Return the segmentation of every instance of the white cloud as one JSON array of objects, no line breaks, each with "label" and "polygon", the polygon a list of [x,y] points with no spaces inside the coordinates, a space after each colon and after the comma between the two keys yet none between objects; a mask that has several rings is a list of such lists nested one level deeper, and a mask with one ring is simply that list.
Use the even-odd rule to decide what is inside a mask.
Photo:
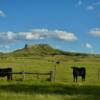
[{"label": "white cloud", "polygon": [[43,39],[45,38],[40,35],[41,34],[35,33],[36,34],[28,33],[30,34],[26,34],[25,37],[27,40],[34,40]]},{"label": "white cloud", "polygon": [[33,28],[32,33],[34,35],[34,39],[36,36],[36,39],[45,39],[49,37],[50,33],[51,32],[47,29],[34,29]]},{"label": "white cloud", "polygon": [[26,34],[25,38],[28,40],[30,40],[34,38],[37,38],[37,36],[35,36],[31,33],[27,34]]},{"label": "white cloud", "polygon": [[37,40],[51,38],[60,40],[65,41],[70,41],[68,42],[73,41],[74,41],[78,39],[75,35],[74,33],[63,31],[59,30],[55,30],[41,29],[33,29],[32,32],[21,32],[20,35],[21,37],[27,40]]},{"label": "white cloud", "polygon": [[11,40],[15,38],[15,33],[11,32],[7,32],[7,37],[10,41]]},{"label": "white cloud", "polygon": [[69,41],[73,41],[77,40],[77,38],[74,33],[68,32],[57,30],[56,29],[53,33],[53,37],[60,40]]},{"label": "white cloud", "polygon": [[1,9],[0,12],[0,16],[3,16],[1,17],[5,16],[5,14]]},{"label": "white cloud", "polygon": [[99,6],[100,5],[100,1],[95,3],[94,4],[94,5]]},{"label": "white cloud", "polygon": [[9,49],[10,47],[10,46],[6,44],[2,45],[1,43],[0,48],[2,48]]},{"label": "white cloud", "polygon": [[15,44],[17,42],[22,42],[27,40],[30,41],[36,40],[47,39],[52,39],[56,40],[69,42],[76,41],[78,39],[74,33],[63,31],[59,30],[55,30],[41,29],[33,29],[32,31],[28,32],[15,32],[17,33],[13,32],[8,31],[10,32],[0,32],[0,44]]},{"label": "white cloud", "polygon": [[93,10],[97,8],[99,5],[100,7],[100,2],[96,2],[92,4],[87,7],[88,10]]},{"label": "white cloud", "polygon": [[6,41],[7,40],[8,41],[16,39],[14,38],[16,37],[14,32],[9,32],[11,31],[7,32],[1,32],[0,34],[0,38],[1,40],[5,40]]},{"label": "white cloud", "polygon": [[82,0],[79,0],[77,4],[79,6],[83,4]]},{"label": "white cloud", "polygon": [[94,10],[96,8],[94,6],[90,5],[86,8],[89,10]]},{"label": "white cloud", "polygon": [[91,29],[89,33],[92,35],[96,36],[100,36],[100,28],[93,28],[95,29]]},{"label": "white cloud", "polygon": [[17,33],[20,35],[17,35],[18,39],[23,40],[38,40],[47,38],[48,33],[46,36],[45,34],[42,29],[42,31],[41,32],[39,28],[39,30],[34,30],[36,29],[32,30],[32,32],[21,32]]},{"label": "white cloud", "polygon": [[92,44],[88,43],[86,43],[82,46],[85,48],[92,49],[93,48]]}]

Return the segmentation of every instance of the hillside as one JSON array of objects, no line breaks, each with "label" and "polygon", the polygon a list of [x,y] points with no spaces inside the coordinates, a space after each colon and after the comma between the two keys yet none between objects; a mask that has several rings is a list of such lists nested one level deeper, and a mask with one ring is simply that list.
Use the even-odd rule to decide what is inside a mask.
[{"label": "hillside", "polygon": [[69,52],[65,51],[67,52],[54,48],[51,46],[47,44],[43,44],[29,45],[26,44],[24,47],[25,48],[19,49],[9,54],[10,56],[17,57],[26,57],[41,56],[49,56],[60,55],[64,55],[68,57],[72,57],[70,58],[75,57],[88,57],[92,56],[92,57],[96,55],[81,53]]},{"label": "hillside", "polygon": [[81,57],[83,58],[84,57],[94,57],[92,58],[96,57],[100,57],[100,55],[95,55],[83,53],[68,52],[66,51],[67,52],[54,48],[51,46],[47,44],[43,44],[29,45],[26,44],[22,49],[18,49],[10,53],[0,53],[0,57],[3,58],[10,57],[8,56],[13,57],[26,57],[41,56],[50,56],[59,55],[63,55],[68,57],[72,57],[70,58],[75,57],[79,57],[77,58]]},{"label": "hillside", "polygon": [[53,48],[50,46],[46,44],[30,45],[28,45],[26,44],[24,48],[20,49],[17,50],[11,53],[11,55],[16,56],[26,56],[24,57],[31,56],[39,56],[52,55],[60,55],[64,53],[63,51]]}]

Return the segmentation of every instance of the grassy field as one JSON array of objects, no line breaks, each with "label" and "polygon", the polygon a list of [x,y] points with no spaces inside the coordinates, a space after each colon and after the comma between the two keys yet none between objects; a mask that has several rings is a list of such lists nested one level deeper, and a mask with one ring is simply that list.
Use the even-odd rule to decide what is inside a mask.
[{"label": "grassy field", "polygon": [[[100,58],[98,57],[91,57],[81,58],[75,57],[71,58],[64,56],[55,56],[39,57],[37,56],[33,58],[16,58],[10,57],[6,59],[0,59],[0,67],[11,67],[13,68],[13,72],[19,72],[23,71],[34,72],[48,72],[54,69],[55,64],[56,66],[56,78],[55,82],[49,82],[45,81],[45,78],[47,77],[41,77],[38,79],[35,77],[31,76],[27,76],[26,80],[22,81],[20,79],[21,77],[22,76],[14,75],[13,78],[14,80],[8,82],[6,81],[6,77],[4,78],[0,78],[0,100],[62,100],[96,100],[100,100],[100,80],[98,80],[98,72],[100,68]],[[86,67],[86,73],[87,71],[86,77],[86,81],[84,82],[82,82],[80,77],[79,76],[78,83],[74,83],[73,80],[72,74],[72,70],[71,67],[73,66]],[[60,59],[62,60],[60,64],[56,65],[54,61],[53,63],[54,60],[58,60]],[[18,79],[20,80],[16,80],[17,79]]]}]

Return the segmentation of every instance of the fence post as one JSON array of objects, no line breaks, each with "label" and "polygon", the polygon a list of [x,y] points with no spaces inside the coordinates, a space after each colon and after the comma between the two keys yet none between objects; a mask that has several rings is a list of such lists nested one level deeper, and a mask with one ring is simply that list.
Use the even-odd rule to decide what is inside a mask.
[{"label": "fence post", "polygon": [[39,73],[37,73],[37,79],[39,79]]},{"label": "fence post", "polygon": [[22,75],[22,80],[25,80],[25,72],[23,70]]},{"label": "fence post", "polygon": [[50,81],[55,81],[55,72],[54,71],[50,71]]},{"label": "fence post", "polygon": [[99,76],[100,72],[98,70],[98,79],[99,81]]},{"label": "fence post", "polygon": [[56,79],[56,64],[54,67],[53,76],[55,82]]}]

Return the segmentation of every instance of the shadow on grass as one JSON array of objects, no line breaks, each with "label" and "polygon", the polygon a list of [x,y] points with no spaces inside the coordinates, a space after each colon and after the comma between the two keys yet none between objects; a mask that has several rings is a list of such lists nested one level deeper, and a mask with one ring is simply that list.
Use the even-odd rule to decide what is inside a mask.
[{"label": "shadow on grass", "polygon": [[35,84],[31,85],[23,84],[10,84],[8,85],[1,85],[0,88],[0,92],[4,91],[8,92],[23,93],[27,93],[32,94],[34,93],[38,94],[36,93],[40,94],[38,93],[43,94],[56,94],[67,95],[65,94],[72,95],[88,95],[99,96],[100,94],[100,86],[85,86],[81,85],[83,86],[73,85],[66,85],[60,84],[62,85],[58,84],[50,84],[52,85],[48,84],[50,85],[46,84]]}]

